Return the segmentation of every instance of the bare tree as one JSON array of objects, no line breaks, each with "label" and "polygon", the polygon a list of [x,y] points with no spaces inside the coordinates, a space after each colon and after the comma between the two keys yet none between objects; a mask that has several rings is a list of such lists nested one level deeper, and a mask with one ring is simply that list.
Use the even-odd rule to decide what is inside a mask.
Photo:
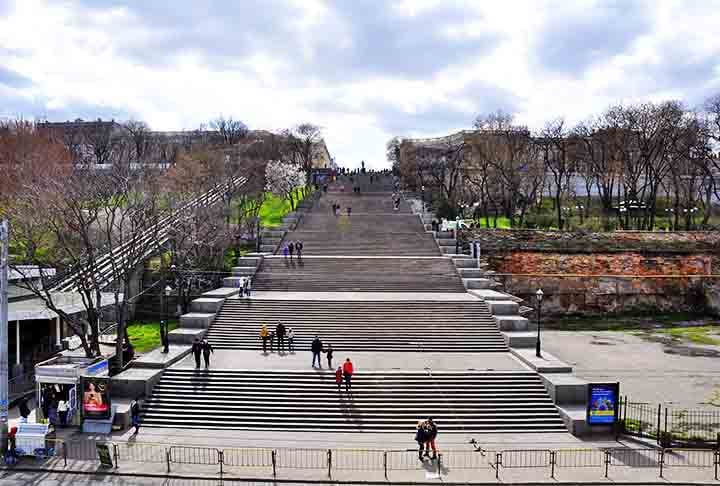
[{"label": "bare tree", "polygon": [[137,162],[144,162],[150,150],[153,139],[149,127],[145,122],[131,119],[123,124],[123,128],[129,133],[133,144],[134,152],[134,160]]},{"label": "bare tree", "polygon": [[231,118],[233,117],[226,118],[221,115],[210,122],[210,127],[219,132],[225,145],[234,145],[240,141],[248,135],[248,127],[242,121]]},{"label": "bare tree", "polygon": [[557,217],[558,229],[562,231],[565,227],[562,203],[569,189],[570,181],[574,168],[573,162],[569,156],[568,133],[563,119],[557,119],[547,123],[542,131],[537,141],[542,151],[545,166],[551,177],[551,190]]},{"label": "bare tree", "polygon": [[306,185],[311,183],[313,164],[319,154],[320,144],[322,141],[322,131],[320,127],[309,123],[303,123],[290,130],[286,130],[283,135],[286,140],[286,144],[285,151],[290,161],[300,166],[305,173]]}]

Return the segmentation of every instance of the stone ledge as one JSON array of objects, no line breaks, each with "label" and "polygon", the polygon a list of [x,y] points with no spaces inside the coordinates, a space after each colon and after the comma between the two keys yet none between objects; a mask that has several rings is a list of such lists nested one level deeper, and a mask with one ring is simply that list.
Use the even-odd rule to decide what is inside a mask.
[{"label": "stone ledge", "polygon": [[222,287],[217,289],[203,293],[201,297],[216,298],[226,298],[234,296],[239,294],[239,289],[230,287]]},{"label": "stone ledge", "polygon": [[199,313],[211,313],[215,314],[219,312],[225,300],[224,298],[212,298],[203,297],[195,299],[191,302],[191,311]]},{"label": "stone ledge", "polygon": [[510,352],[528,366],[539,373],[572,373],[572,366],[560,360],[546,351],[542,351],[542,357],[538,359],[535,355],[535,348],[510,348]]},{"label": "stone ledge", "polygon": [[536,341],[537,337],[536,333],[531,332],[513,331],[501,331],[507,345],[512,348],[535,348]]},{"label": "stone ledge", "polygon": [[579,378],[572,374],[558,373],[553,373],[549,374],[539,374],[549,394],[556,405],[578,405],[584,407],[587,400],[587,381]]},{"label": "stone ledge", "polygon": [[180,328],[208,329],[215,317],[216,313],[192,312],[180,316]]},{"label": "stone ledge", "polygon": [[188,328],[184,329],[180,328],[169,332],[168,335],[169,342],[172,344],[184,344],[188,345],[193,343],[196,338],[202,339],[204,337],[207,330],[205,329],[198,329]]}]

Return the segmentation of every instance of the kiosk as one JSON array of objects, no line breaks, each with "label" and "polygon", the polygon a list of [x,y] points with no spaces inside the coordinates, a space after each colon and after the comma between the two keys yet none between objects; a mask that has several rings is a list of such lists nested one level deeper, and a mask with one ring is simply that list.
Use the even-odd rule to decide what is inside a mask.
[{"label": "kiosk", "polygon": [[[84,418],[79,397],[84,397],[83,388],[85,381],[102,378],[108,379],[109,373],[109,364],[107,358],[87,358],[61,355],[54,357],[35,366],[36,383],[36,393],[38,408],[36,415],[38,422],[50,423],[56,427],[80,426]],[[105,398],[109,412],[109,393],[105,390]],[[92,395],[97,402],[97,395]],[[98,415],[92,418],[102,418]]]}]

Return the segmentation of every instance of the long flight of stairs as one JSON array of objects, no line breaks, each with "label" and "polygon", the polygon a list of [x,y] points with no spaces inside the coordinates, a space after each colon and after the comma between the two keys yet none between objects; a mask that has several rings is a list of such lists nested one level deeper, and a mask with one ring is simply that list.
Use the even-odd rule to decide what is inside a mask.
[{"label": "long flight of stairs", "polygon": [[433,417],[442,433],[449,432],[479,433],[484,432],[562,432],[566,429],[537,374],[529,372],[366,372],[359,371],[353,376],[352,395],[337,391],[333,373],[312,371],[226,370],[196,371],[192,369],[168,369],[156,387],[144,410],[143,426],[219,429],[285,430],[323,432],[406,432],[411,437],[418,420]]},{"label": "long flight of stairs", "polygon": [[295,348],[309,352],[311,340],[317,335],[327,344],[340,351],[403,352],[508,352],[507,346],[485,302],[481,301],[450,302],[400,301],[345,301],[237,299],[227,299],[206,336],[215,349],[260,350],[259,330],[263,323],[272,328],[281,320],[286,327],[292,327],[295,333]]},{"label": "long flight of stairs", "polygon": [[253,284],[254,290],[270,291],[321,292],[465,292],[462,282],[450,258],[444,257],[427,258],[397,257],[376,258],[368,257],[349,258],[343,257],[322,257],[304,256],[300,262],[296,258],[292,261],[279,256],[264,258]]}]

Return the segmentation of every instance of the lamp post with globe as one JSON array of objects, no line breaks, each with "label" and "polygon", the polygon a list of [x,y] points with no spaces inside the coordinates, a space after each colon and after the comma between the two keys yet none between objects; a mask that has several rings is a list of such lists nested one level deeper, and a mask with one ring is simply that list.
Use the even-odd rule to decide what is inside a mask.
[{"label": "lamp post with globe", "polygon": [[542,357],[541,352],[541,308],[543,296],[544,295],[542,289],[539,288],[536,292],[537,310],[537,329],[536,352],[536,357]]}]

